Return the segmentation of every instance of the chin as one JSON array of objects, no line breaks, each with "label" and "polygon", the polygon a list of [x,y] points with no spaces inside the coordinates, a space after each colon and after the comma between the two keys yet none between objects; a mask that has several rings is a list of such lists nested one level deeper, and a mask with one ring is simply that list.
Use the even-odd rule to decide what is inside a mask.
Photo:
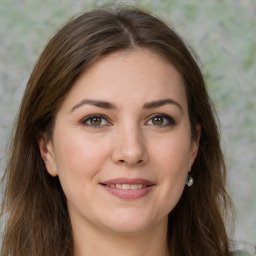
[{"label": "chin", "polygon": [[150,226],[145,223],[136,221],[137,222],[132,221],[120,222],[120,221],[117,223],[108,223],[107,228],[111,231],[116,233],[127,234],[127,235],[133,233],[131,234],[138,233],[142,232],[148,229],[149,227]]},{"label": "chin", "polygon": [[[162,221],[155,219],[152,215],[142,214],[144,213],[139,213],[136,211],[128,211],[127,209],[121,213],[112,215],[113,216],[104,216],[105,218],[101,221],[103,222],[105,227],[113,232],[124,233],[122,234],[128,233],[126,234],[133,233],[139,233],[150,229]],[[166,217],[167,221],[168,217]]]}]

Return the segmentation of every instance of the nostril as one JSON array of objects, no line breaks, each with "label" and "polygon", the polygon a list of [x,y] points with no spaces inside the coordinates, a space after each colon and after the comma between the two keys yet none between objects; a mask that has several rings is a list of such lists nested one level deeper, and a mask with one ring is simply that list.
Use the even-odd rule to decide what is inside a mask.
[{"label": "nostril", "polygon": [[[137,164],[140,164],[144,162],[141,158],[140,160],[137,161]],[[120,160],[117,162],[121,163],[125,163],[127,161],[123,160]]]},{"label": "nostril", "polygon": [[119,162],[124,163],[126,161],[122,160],[119,160]]}]

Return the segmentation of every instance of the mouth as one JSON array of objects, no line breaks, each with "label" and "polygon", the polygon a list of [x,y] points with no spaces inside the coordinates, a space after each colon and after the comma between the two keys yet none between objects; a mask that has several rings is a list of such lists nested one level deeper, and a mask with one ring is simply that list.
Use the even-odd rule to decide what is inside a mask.
[{"label": "mouth", "polygon": [[119,198],[124,199],[137,199],[142,197],[148,194],[153,188],[156,184],[155,184],[148,180],[142,179],[137,179],[117,178],[119,179],[114,179],[102,182],[99,184],[104,188],[113,195]]},{"label": "mouth", "polygon": [[112,185],[108,184],[101,184],[106,186],[108,187],[121,189],[126,190],[132,190],[146,188],[147,186],[148,185],[140,184],[110,184]]}]

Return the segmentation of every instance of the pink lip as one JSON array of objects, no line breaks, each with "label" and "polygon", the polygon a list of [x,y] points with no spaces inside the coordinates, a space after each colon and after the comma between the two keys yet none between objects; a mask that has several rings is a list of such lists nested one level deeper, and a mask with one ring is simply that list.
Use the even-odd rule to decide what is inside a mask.
[{"label": "pink lip", "polygon": [[105,181],[99,183],[107,185],[118,184],[139,184],[148,185],[146,186],[154,185],[154,183],[153,183],[148,180],[140,178],[117,178],[115,179],[114,179],[109,180]]},{"label": "pink lip", "polygon": [[[154,187],[156,185],[148,180],[147,180],[139,178],[132,179],[128,178],[115,178],[117,179],[113,179],[102,182],[99,184],[105,189],[113,195],[119,198],[124,199],[137,199],[142,197],[149,193]],[[114,185],[117,184],[139,184],[146,185],[146,187],[132,190],[133,189],[126,189],[128,190],[106,186],[109,185]]]}]

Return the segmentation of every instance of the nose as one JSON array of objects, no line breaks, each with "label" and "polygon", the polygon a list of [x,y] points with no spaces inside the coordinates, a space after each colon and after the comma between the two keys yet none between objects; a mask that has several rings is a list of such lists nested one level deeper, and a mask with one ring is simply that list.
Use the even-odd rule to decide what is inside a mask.
[{"label": "nose", "polygon": [[130,167],[140,165],[144,165],[148,160],[148,152],[147,152],[145,140],[141,132],[137,129],[132,129],[127,128],[121,130],[123,131],[119,131],[117,135],[115,137],[114,149],[112,155],[112,160],[117,164],[122,164],[126,165]]}]

